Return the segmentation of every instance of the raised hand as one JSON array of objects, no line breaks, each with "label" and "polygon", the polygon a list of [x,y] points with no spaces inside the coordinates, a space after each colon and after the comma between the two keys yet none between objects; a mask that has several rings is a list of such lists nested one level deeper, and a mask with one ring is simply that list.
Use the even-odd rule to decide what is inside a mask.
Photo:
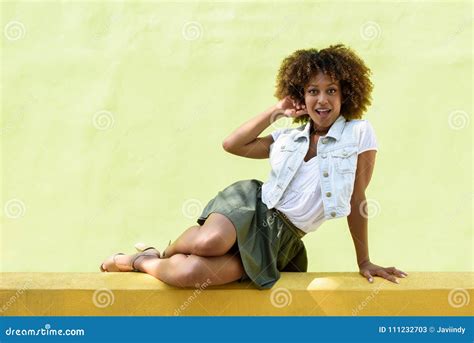
[{"label": "raised hand", "polygon": [[286,116],[294,118],[304,115],[308,113],[304,104],[300,104],[298,103],[293,99],[289,96],[287,96],[281,100],[277,103],[276,108],[280,110]]}]

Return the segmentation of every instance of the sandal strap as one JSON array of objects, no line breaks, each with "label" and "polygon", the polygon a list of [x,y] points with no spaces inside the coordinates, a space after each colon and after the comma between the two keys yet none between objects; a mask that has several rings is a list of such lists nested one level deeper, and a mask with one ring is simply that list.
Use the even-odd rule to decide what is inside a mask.
[{"label": "sandal strap", "polygon": [[[166,247],[165,249],[161,255],[161,258],[165,258],[165,253]],[[169,240],[168,246],[167,246],[168,248],[171,244],[172,240]]]},{"label": "sandal strap", "polygon": [[[155,254],[153,254],[142,252],[135,254],[131,261],[130,266],[131,267],[133,272],[141,272],[135,267],[135,263],[138,258],[144,256],[151,256],[155,255],[158,258],[160,258],[160,254],[159,254],[158,250],[155,249],[158,252]],[[155,248],[150,247],[144,250],[146,250],[153,249]]]},{"label": "sandal strap", "polygon": [[142,252],[146,250],[152,249],[156,249],[155,250],[157,249],[144,243],[136,243],[134,246],[137,251]]}]

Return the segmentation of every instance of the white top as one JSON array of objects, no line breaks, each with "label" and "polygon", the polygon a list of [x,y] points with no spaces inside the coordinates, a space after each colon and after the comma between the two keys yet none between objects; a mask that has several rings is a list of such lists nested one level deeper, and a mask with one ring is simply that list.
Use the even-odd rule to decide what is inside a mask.
[{"label": "white top", "polygon": [[[296,226],[307,233],[314,231],[325,221],[320,180],[318,171],[319,167],[317,158],[313,157],[308,162],[303,162],[275,207],[286,215],[291,221]],[[370,150],[378,150],[377,141],[373,128],[369,122],[364,120],[365,124],[358,126],[360,129],[360,136],[358,154]],[[277,140],[281,130],[277,130],[271,133],[274,141]]]}]

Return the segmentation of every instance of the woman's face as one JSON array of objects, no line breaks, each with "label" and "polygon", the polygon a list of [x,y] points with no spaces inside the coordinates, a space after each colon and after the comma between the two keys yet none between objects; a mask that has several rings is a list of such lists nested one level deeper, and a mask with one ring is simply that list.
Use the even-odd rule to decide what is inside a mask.
[{"label": "woman's face", "polygon": [[341,104],[341,92],[339,80],[332,80],[329,75],[319,73],[312,78],[311,78],[304,90],[305,104],[309,115],[318,129],[330,127],[335,121],[340,114]]}]

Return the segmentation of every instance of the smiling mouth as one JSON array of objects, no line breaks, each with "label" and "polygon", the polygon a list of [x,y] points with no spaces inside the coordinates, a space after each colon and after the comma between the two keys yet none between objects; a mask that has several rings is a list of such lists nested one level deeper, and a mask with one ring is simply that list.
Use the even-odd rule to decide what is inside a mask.
[{"label": "smiling mouth", "polygon": [[320,115],[325,115],[329,114],[331,110],[330,109],[320,110],[316,109],[316,112]]}]

